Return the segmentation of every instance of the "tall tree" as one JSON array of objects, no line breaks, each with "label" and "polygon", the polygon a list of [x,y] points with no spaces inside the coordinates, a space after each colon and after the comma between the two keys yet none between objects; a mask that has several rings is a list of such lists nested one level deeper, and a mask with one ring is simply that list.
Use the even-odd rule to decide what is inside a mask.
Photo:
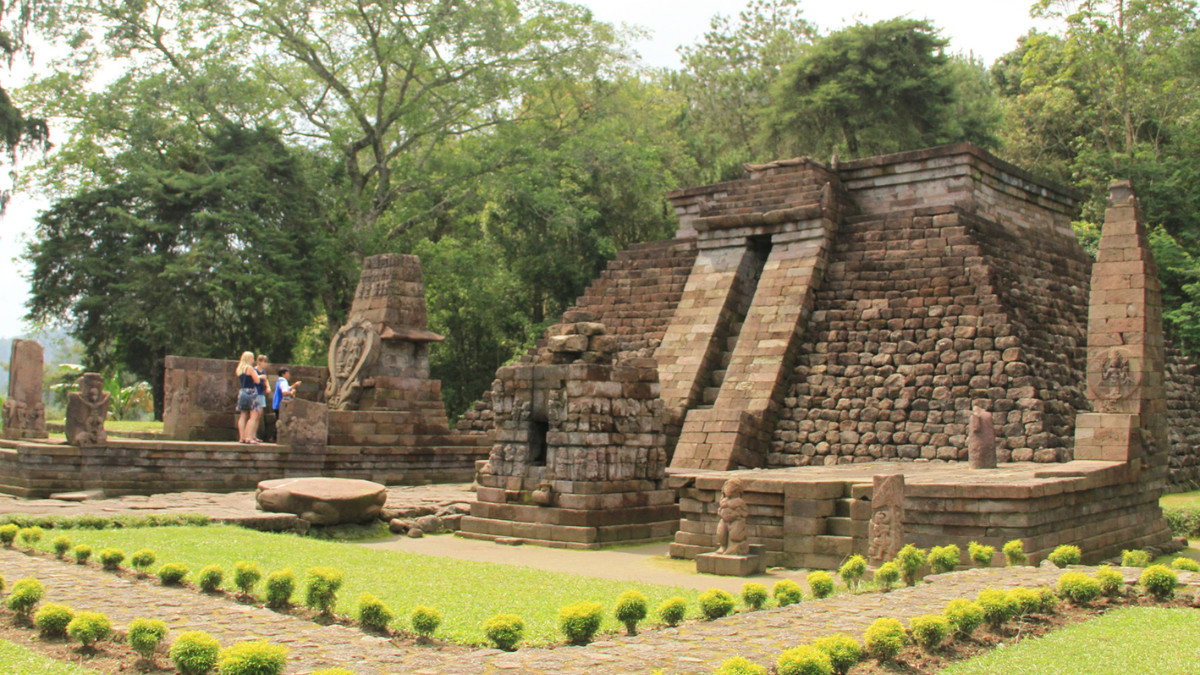
[{"label": "tall tree", "polygon": [[[48,150],[49,144],[48,126],[43,118],[27,115],[13,103],[7,90],[0,85],[0,150],[7,154],[10,166],[15,164],[21,152],[39,148]],[[12,3],[0,3],[0,55],[10,67],[16,55],[28,51],[26,34],[30,26],[41,13],[40,3],[30,0],[18,0]],[[0,212],[7,204],[11,195],[7,190],[0,192]]]}]

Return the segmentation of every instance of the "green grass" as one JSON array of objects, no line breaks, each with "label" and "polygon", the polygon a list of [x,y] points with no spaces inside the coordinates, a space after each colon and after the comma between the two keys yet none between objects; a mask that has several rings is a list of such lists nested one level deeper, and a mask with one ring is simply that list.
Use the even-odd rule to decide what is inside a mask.
[{"label": "green grass", "polygon": [[1187,492],[1163,495],[1160,499],[1160,506],[1167,507],[1200,506],[1200,491]]},{"label": "green grass", "polygon": [[163,429],[163,422],[152,420],[139,421],[131,420],[109,420],[105,422],[105,430],[118,431],[147,432],[161,432]]},{"label": "green grass", "polygon": [[945,669],[940,675],[1124,675],[1146,673],[1156,675],[1195,675],[1200,659],[1200,613],[1193,609],[1127,608],[1113,611],[1100,617],[1056,631],[1040,638],[1023,641],[1014,646],[1000,648]]},{"label": "green grass", "polygon": [[202,527],[167,527],[125,530],[75,531],[68,533],[74,544],[85,543],[97,550],[105,545],[120,548],[128,555],[144,547],[155,551],[158,565],[170,562],[182,563],[194,572],[206,565],[217,564],[225,569],[226,589],[231,589],[233,564],[240,560],[256,561],[266,574],[289,566],[297,574],[299,583],[293,602],[302,602],[305,570],[328,565],[344,572],[346,582],[339,593],[338,614],[354,615],[361,593],[375,594],[404,620],[397,627],[407,628],[407,618],[415,604],[435,606],[445,618],[436,636],[469,645],[485,642],[480,624],[499,612],[517,614],[527,623],[527,644],[542,644],[561,641],[557,628],[558,608],[582,600],[599,602],[605,606],[604,631],[620,628],[611,613],[617,595],[634,588],[649,596],[651,611],[664,599],[678,595],[688,599],[691,610],[698,615],[696,600],[699,590],[601,579],[513,566],[374,549],[283,534],[270,534],[229,526]]},{"label": "green grass", "polygon": [[94,671],[43,656],[20,645],[0,639],[0,662],[3,666],[3,675],[96,675]]}]

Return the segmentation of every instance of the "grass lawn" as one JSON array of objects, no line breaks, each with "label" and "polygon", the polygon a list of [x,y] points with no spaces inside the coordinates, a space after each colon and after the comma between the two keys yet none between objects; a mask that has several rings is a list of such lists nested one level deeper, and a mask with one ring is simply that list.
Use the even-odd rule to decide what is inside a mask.
[{"label": "grass lawn", "polygon": [[[617,630],[619,625],[612,616],[615,598],[626,589],[638,589],[649,597],[651,614],[660,602],[672,596],[688,598],[690,613],[699,614],[696,601],[700,591],[674,587],[609,580],[535,570],[529,568],[371,549],[359,546],[304,538],[289,534],[269,534],[231,526],[167,527],[115,530],[72,530],[64,532],[74,544],[86,543],[96,550],[109,545],[123,550],[127,557],[140,548],[149,548],[156,553],[156,566],[169,562],[181,563],[194,573],[205,565],[218,564],[225,570],[226,588],[232,590],[232,571],[236,561],[256,561],[266,574],[289,566],[298,576],[298,586],[293,602],[303,601],[304,572],[311,567],[328,566],[341,570],[346,580],[339,594],[338,613],[356,615],[357,599],[363,593],[375,594],[401,618],[395,626],[408,628],[408,617],[413,607],[420,604],[436,607],[444,618],[436,636],[457,642],[479,644],[485,641],[480,625],[496,613],[514,613],[525,619],[527,644],[542,644],[561,640],[557,628],[558,608],[580,600],[600,602],[605,608],[604,630]],[[46,548],[56,534],[50,532],[41,545]]]},{"label": "grass lawn", "polygon": [[1163,495],[1160,499],[1160,505],[1163,507],[1173,507],[1200,506],[1200,491],[1192,491],[1190,492],[1176,493]]},{"label": "grass lawn", "polygon": [[4,640],[0,640],[0,662],[3,666],[3,675],[95,675],[94,671],[46,657],[29,650],[23,646]]},{"label": "grass lawn", "polygon": [[1159,675],[1196,675],[1200,662],[1200,613],[1193,609],[1173,609],[1136,607],[1115,610],[1100,617],[1056,631],[1040,638],[1023,641],[1015,646],[1000,648],[945,669],[941,675],[1128,675],[1138,672]]},{"label": "grass lawn", "polygon": [[107,420],[105,423],[106,430],[115,431],[150,432],[161,432],[163,429],[163,422],[152,420],[141,421],[127,420]]}]

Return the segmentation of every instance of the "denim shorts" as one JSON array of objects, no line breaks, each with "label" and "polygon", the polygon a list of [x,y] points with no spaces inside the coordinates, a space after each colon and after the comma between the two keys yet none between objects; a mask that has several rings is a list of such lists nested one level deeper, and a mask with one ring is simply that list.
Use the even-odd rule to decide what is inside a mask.
[{"label": "denim shorts", "polygon": [[239,391],[237,403],[237,409],[239,412],[244,411],[254,412],[262,409],[262,405],[256,388],[244,388]]}]

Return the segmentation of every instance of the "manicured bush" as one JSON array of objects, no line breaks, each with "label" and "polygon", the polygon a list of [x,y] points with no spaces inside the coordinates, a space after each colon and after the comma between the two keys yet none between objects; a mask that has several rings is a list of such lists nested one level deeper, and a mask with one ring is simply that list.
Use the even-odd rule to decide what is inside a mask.
[{"label": "manicured bush", "polygon": [[864,645],[866,653],[879,661],[887,661],[893,659],[902,650],[905,643],[905,631],[903,626],[898,620],[890,618],[881,618],[874,621],[864,633]]},{"label": "manicured bush", "polygon": [[220,646],[216,639],[204,631],[189,631],[178,636],[173,643],[169,651],[169,657],[181,675],[207,675],[217,666]]},{"label": "manicured bush", "polygon": [[359,598],[358,602],[357,619],[360,626],[365,630],[377,632],[385,632],[394,617],[393,612],[380,600],[372,594],[362,594]]},{"label": "manicured bush", "polygon": [[131,649],[146,659],[152,659],[154,653],[158,646],[166,637],[168,633],[168,627],[166,623],[160,620],[139,618],[130,622],[127,632],[127,642]]},{"label": "manicured bush", "polygon": [[327,567],[311,568],[307,572],[308,580],[306,590],[305,602],[307,606],[327,616],[332,615],[336,605],[337,593],[343,582],[343,577],[341,572],[333,568]]},{"label": "manicured bush", "polygon": [[785,650],[778,658],[776,666],[776,675],[832,675],[834,671],[829,656],[825,652],[808,645],[804,645]]},{"label": "manicured bush", "polygon": [[698,599],[701,611],[707,619],[712,620],[724,617],[733,612],[736,603],[734,597],[724,590],[712,588],[701,594]]},{"label": "manicured bush", "polygon": [[1163,514],[1176,537],[1193,538],[1200,537],[1200,506],[1192,505],[1184,506],[1169,506],[1163,508]]},{"label": "manicured bush", "polygon": [[1023,540],[1017,539],[1005,543],[1002,550],[1008,566],[1015,566],[1026,565],[1028,562],[1028,558],[1023,549]]},{"label": "manicured bush", "polygon": [[0,543],[7,547],[11,547],[16,539],[20,529],[19,526],[10,523],[0,526]]},{"label": "manicured bush", "polygon": [[234,573],[233,577],[234,585],[238,588],[241,593],[248,595],[252,593],[255,587],[262,578],[262,573],[257,563],[250,561],[240,561],[234,564]]},{"label": "manicured bush", "polygon": [[420,636],[427,639],[434,634],[441,623],[442,619],[440,612],[433,607],[423,606],[416,606],[413,610],[410,616],[410,621],[415,632]]},{"label": "manicured bush", "polygon": [[972,633],[984,623],[985,619],[984,609],[977,603],[963,598],[959,598],[949,602],[943,612],[955,634],[964,638],[970,637]]},{"label": "manicured bush", "polygon": [[897,554],[895,561],[900,570],[903,579],[906,585],[913,586],[919,578],[920,569],[927,563],[927,554],[926,550],[918,548],[911,544],[906,544]]},{"label": "manicured bush", "polygon": [[1023,617],[1040,611],[1041,607],[1041,598],[1037,591],[1027,588],[1019,587],[1013,589],[1008,592],[1007,597],[1014,610],[1014,617]]},{"label": "manicured bush", "polygon": [[513,651],[524,637],[525,624],[519,616],[501,613],[492,617],[483,624],[483,630],[489,641],[498,648],[505,651]]},{"label": "manicured bush", "polygon": [[774,584],[772,590],[772,594],[775,599],[778,606],[783,607],[802,601],[803,597],[803,591],[799,584],[790,579],[781,579]]},{"label": "manicured bush", "polygon": [[741,598],[745,606],[752,610],[758,610],[762,608],[770,598],[769,592],[764,584],[753,582],[748,582],[743,585],[741,592]]},{"label": "manicured bush", "polygon": [[821,571],[815,571],[808,574],[806,579],[813,597],[819,599],[826,598],[833,594],[835,587],[833,579],[827,572]]},{"label": "manicured bush", "polygon": [[1008,594],[1001,590],[988,588],[981,591],[977,597],[976,602],[983,609],[985,622],[994,629],[997,629],[1016,615],[1017,608],[1010,600]]},{"label": "manicured bush", "polygon": [[33,609],[44,596],[44,588],[40,581],[34,578],[24,578],[14,583],[10,594],[6,600],[6,607],[19,617],[28,618]]},{"label": "manicured bush", "polygon": [[35,526],[20,529],[18,535],[22,543],[29,549],[34,549],[44,536],[44,531],[41,527]]},{"label": "manicured bush", "polygon": [[296,583],[295,576],[290,567],[268,574],[265,581],[265,597],[267,605],[271,607],[285,607],[290,603],[290,599],[294,592]]},{"label": "manicured bush", "polygon": [[130,558],[130,564],[140,572],[145,572],[156,561],[156,557],[153,551],[149,549],[140,549],[133,554]]},{"label": "manicured bush", "polygon": [[1138,582],[1150,595],[1161,601],[1173,598],[1178,581],[1178,575],[1173,571],[1164,565],[1153,565],[1145,569],[1141,574]]},{"label": "manicured bush", "polygon": [[1195,572],[1200,573],[1200,563],[1190,558],[1182,557],[1176,557],[1171,564],[1172,569],[1183,571]]},{"label": "manicured bush", "polygon": [[621,594],[617,599],[615,611],[615,618],[624,625],[629,635],[636,635],[638,623],[645,619],[648,613],[648,600],[645,595],[635,590],[630,590]]},{"label": "manicured bush", "polygon": [[1095,577],[1100,587],[1101,594],[1107,597],[1115,597],[1120,595],[1124,592],[1125,584],[1124,579],[1122,574],[1110,566],[1106,565],[1097,569]]},{"label": "manicured bush", "polygon": [[54,539],[51,543],[52,548],[56,556],[56,557],[62,559],[71,548],[71,543],[69,538],[63,534]]},{"label": "manicured bush", "polygon": [[65,635],[67,627],[74,617],[74,611],[70,608],[61,604],[47,603],[38,609],[34,616],[34,625],[43,637],[61,637]]},{"label": "manicured bush", "polygon": [[828,655],[835,675],[844,675],[863,658],[863,647],[854,637],[841,633],[836,633],[813,641],[812,646]]},{"label": "manicured bush", "polygon": [[867,569],[867,561],[864,556],[856,554],[850,557],[841,567],[838,572],[842,580],[852,592],[856,591]]},{"label": "manicured bush", "polygon": [[287,649],[280,645],[273,645],[263,640],[235,644],[219,652],[218,671],[220,675],[282,675],[287,664]]},{"label": "manicured bush", "polygon": [[932,614],[911,618],[910,623],[910,628],[914,641],[926,651],[939,649],[951,630],[950,623],[945,616]]},{"label": "manicured bush", "polygon": [[5,587],[5,582],[4,578],[1,574],[0,577],[0,591],[3,591]]},{"label": "manicured bush", "polygon": [[80,611],[69,622],[66,629],[68,635],[81,643],[86,647],[90,647],[96,643],[109,637],[112,631],[111,622],[106,615],[98,612]]},{"label": "manicured bush", "polygon": [[223,580],[223,569],[217,565],[209,565],[204,567],[197,573],[196,582],[198,587],[205,592],[214,592],[220,590]]},{"label": "manicured bush", "polygon": [[157,575],[162,585],[178,585],[186,578],[189,573],[188,569],[183,565],[176,563],[168,563],[161,566],[157,571]]},{"label": "manicured bush", "polygon": [[977,542],[971,541],[968,547],[968,555],[975,564],[982,567],[987,567],[991,566],[994,559],[995,551],[995,547],[982,545]]},{"label": "manicured bush", "polygon": [[763,666],[753,662],[743,657],[737,656],[725,660],[714,672],[714,675],[768,675],[768,670]]},{"label": "manicured bush", "polygon": [[686,609],[687,603],[685,598],[676,596],[663,601],[658,607],[656,612],[660,620],[668,626],[676,626],[683,621],[686,614]]},{"label": "manicured bush", "polygon": [[895,561],[883,563],[875,572],[873,579],[880,590],[885,592],[891,589],[900,579],[901,572]]},{"label": "manicured bush", "polygon": [[76,562],[81,565],[86,563],[90,558],[92,554],[92,548],[87,545],[81,544],[73,547],[73,552]]},{"label": "manicured bush", "polygon": [[581,645],[590,642],[599,629],[602,621],[602,606],[595,602],[581,601],[561,608],[558,614],[560,630],[566,638],[568,643]]},{"label": "manicured bush", "polygon": [[1060,601],[1058,594],[1054,590],[1047,586],[1041,586],[1036,589],[1039,596],[1040,604],[1040,611],[1045,614],[1052,614],[1058,612]]},{"label": "manicured bush", "polygon": [[1081,572],[1066,572],[1057,581],[1056,590],[1059,596],[1066,599],[1076,606],[1087,606],[1101,594],[1101,586],[1097,580]]},{"label": "manicured bush", "polygon": [[930,551],[928,559],[933,574],[941,574],[954,571],[961,561],[961,553],[959,548],[954,544],[942,547],[933,547]]},{"label": "manicured bush", "polygon": [[1130,567],[1145,568],[1150,566],[1152,559],[1149,553],[1143,550],[1123,550],[1121,566],[1126,567]]},{"label": "manicured bush", "polygon": [[118,570],[121,564],[125,559],[125,554],[119,549],[109,547],[101,549],[96,555],[104,570],[113,571]]},{"label": "manicured bush", "polygon": [[1071,545],[1060,545],[1048,556],[1048,560],[1061,569],[1071,565],[1078,565],[1081,561],[1081,551],[1079,547]]}]

